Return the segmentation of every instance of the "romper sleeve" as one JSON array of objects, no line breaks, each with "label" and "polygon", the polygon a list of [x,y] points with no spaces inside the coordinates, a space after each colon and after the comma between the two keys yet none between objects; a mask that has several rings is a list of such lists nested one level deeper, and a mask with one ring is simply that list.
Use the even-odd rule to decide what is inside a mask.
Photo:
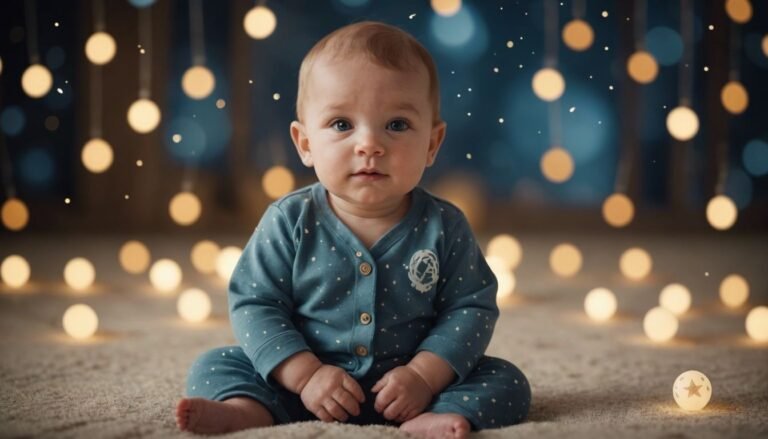
[{"label": "romper sleeve", "polygon": [[457,375],[456,383],[462,382],[484,354],[490,340],[500,312],[496,303],[497,282],[481,251],[463,214],[459,213],[460,219],[445,235],[447,252],[441,257],[440,276],[434,308],[436,313],[434,325],[417,349],[430,351],[449,363]]},{"label": "romper sleeve", "polygon": [[245,248],[233,272],[228,291],[229,315],[234,334],[240,346],[251,361],[257,373],[266,381],[270,380],[269,375],[275,367],[295,353],[310,349],[303,336],[295,327],[291,318],[294,306],[292,296],[292,277],[295,254],[295,249],[292,226],[281,209],[273,204],[267,209]]}]

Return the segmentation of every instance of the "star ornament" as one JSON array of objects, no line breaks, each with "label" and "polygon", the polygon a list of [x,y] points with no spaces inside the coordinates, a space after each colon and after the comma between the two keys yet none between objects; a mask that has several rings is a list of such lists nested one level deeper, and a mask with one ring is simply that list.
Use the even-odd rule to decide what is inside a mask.
[{"label": "star ornament", "polygon": [[701,372],[694,370],[689,370],[679,375],[673,385],[673,396],[677,404],[683,409],[689,411],[697,411],[703,409],[708,403],[712,394],[712,387],[708,378]]}]

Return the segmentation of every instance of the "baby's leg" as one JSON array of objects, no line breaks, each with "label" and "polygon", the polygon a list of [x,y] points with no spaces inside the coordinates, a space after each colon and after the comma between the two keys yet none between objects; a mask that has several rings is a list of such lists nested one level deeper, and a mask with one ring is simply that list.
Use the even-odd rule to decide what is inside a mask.
[{"label": "baby's leg", "polygon": [[245,397],[236,397],[222,401],[216,401],[200,398],[184,398],[179,401],[176,412],[176,420],[179,430],[202,434],[221,434],[256,427],[268,426],[274,423],[273,419],[270,413],[263,405],[252,399]]}]

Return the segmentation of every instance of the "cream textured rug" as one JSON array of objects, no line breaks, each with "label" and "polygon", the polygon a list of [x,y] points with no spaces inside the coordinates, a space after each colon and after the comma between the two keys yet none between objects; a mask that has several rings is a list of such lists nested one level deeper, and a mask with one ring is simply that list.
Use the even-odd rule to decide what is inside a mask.
[{"label": "cream textured rug", "polygon": [[[691,437],[768,437],[768,345],[751,342],[744,333],[744,318],[749,308],[728,312],[718,301],[719,280],[734,271],[742,274],[751,282],[750,306],[768,304],[767,235],[640,235],[615,232],[609,235],[520,234],[525,254],[517,276],[516,298],[504,307],[488,354],[514,361],[528,376],[533,390],[533,407],[528,421],[519,426],[473,433],[473,437]],[[190,437],[176,431],[173,414],[175,403],[183,393],[186,370],[197,355],[208,348],[233,343],[226,316],[225,282],[193,273],[187,255],[196,238],[143,236],[156,258],[172,257],[180,261],[185,274],[184,287],[201,287],[210,293],[215,307],[211,321],[201,325],[184,324],[176,315],[175,297],[161,296],[151,288],[146,276],[133,276],[120,271],[116,252],[127,237],[101,236],[60,237],[5,234],[0,245],[0,259],[15,252],[24,255],[32,266],[32,281],[19,292],[0,287],[0,437]],[[676,340],[660,345],[649,342],[642,332],[642,316],[658,302],[658,292],[669,282],[683,282],[693,292],[693,309],[682,318]],[[225,437],[304,438],[406,438],[393,427],[331,424],[312,422],[239,432]],[[671,390],[675,377],[688,369],[698,369],[710,377],[714,392],[710,404],[700,413],[686,413],[676,407]],[[67,306],[80,302],[89,304],[100,316],[99,332],[93,340],[83,343],[70,340],[61,330],[61,318]],[[606,325],[592,324],[585,316],[582,305],[585,293],[597,286],[612,288],[619,300],[619,314]],[[575,278],[565,281],[552,275],[547,263],[550,249],[565,239],[577,245],[584,255],[584,268]],[[86,256],[97,268],[97,283],[86,295],[77,295],[62,284],[61,271],[68,258]],[[616,261],[623,250],[635,244],[646,248],[654,258],[654,272],[641,283],[622,279]],[[219,237],[219,243],[243,245],[248,236]]]}]

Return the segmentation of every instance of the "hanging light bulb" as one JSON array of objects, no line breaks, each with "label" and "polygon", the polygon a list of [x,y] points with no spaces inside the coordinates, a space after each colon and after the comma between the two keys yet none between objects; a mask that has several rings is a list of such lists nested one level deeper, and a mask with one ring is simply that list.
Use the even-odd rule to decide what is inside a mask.
[{"label": "hanging light bulb", "polygon": [[258,39],[264,39],[270,36],[276,28],[277,21],[275,15],[272,10],[264,6],[257,6],[253,8],[245,15],[243,25],[246,32],[251,38]]},{"label": "hanging light bulb", "polygon": [[610,225],[614,227],[619,228],[626,226],[633,220],[634,214],[634,206],[630,198],[624,194],[620,193],[614,193],[605,200],[602,207],[602,212],[604,220]]},{"label": "hanging light bulb", "polygon": [[116,51],[116,44],[114,38],[109,34],[105,32],[96,32],[90,36],[85,45],[85,53],[87,58],[93,63],[99,65],[103,65],[109,63],[114,58]]},{"label": "hanging light bulb", "polygon": [[169,212],[172,219],[179,225],[186,226],[193,224],[198,220],[201,214],[202,208],[201,202],[197,196],[190,192],[180,192],[172,198],[169,204]]},{"label": "hanging light bulb", "polygon": [[562,38],[567,47],[575,51],[585,51],[591,46],[594,40],[594,33],[590,25],[586,21],[579,19],[575,19],[567,23],[562,32]]},{"label": "hanging light bulb", "polygon": [[658,71],[658,64],[653,56],[649,52],[643,51],[637,51],[631,55],[627,62],[627,69],[630,77],[640,84],[647,84],[653,81],[657,77]]},{"label": "hanging light bulb", "polygon": [[107,170],[113,162],[113,150],[110,144],[101,138],[93,138],[86,143],[81,152],[81,159],[84,166],[92,173],[101,173]]},{"label": "hanging light bulb", "polygon": [[127,113],[127,119],[129,124],[133,130],[139,133],[144,134],[151,132],[157,127],[161,119],[161,113],[159,108],[151,99],[138,99],[131,104]]},{"label": "hanging light bulb", "polygon": [[33,98],[40,98],[46,95],[52,87],[53,80],[50,71],[44,66],[40,64],[35,64],[28,67],[24,72],[22,76],[22,88],[27,95]]},{"label": "hanging light bulb", "polygon": [[699,129],[699,121],[697,115],[691,108],[684,106],[678,106],[669,113],[666,120],[667,129],[674,138],[681,141],[686,141],[694,137],[697,133]]},{"label": "hanging light bulb", "polygon": [[29,216],[29,212],[25,203],[17,198],[8,198],[3,204],[1,212],[0,210],[0,215],[3,225],[10,230],[15,231],[20,231],[28,224]]},{"label": "hanging light bulb", "polygon": [[723,88],[721,92],[721,101],[725,109],[732,114],[740,114],[745,111],[748,106],[749,100],[748,94],[744,86],[739,81],[729,81]]},{"label": "hanging light bulb", "polygon": [[540,167],[543,174],[549,181],[556,183],[562,183],[570,179],[574,171],[574,162],[569,152],[563,148],[555,146],[548,150],[542,157]]},{"label": "hanging light bulb", "polygon": [[266,194],[272,199],[277,199],[293,190],[295,184],[294,177],[291,171],[285,167],[281,166],[273,166],[266,172],[262,178],[262,186]]},{"label": "hanging light bulb", "polygon": [[724,195],[719,195],[714,197],[708,202],[706,210],[706,216],[709,223],[712,227],[718,230],[726,230],[732,227],[737,220],[738,210],[734,202],[728,197]]},{"label": "hanging light bulb", "polygon": [[201,65],[190,67],[185,73],[182,78],[182,88],[186,95],[191,98],[199,100],[208,97],[215,87],[215,77],[209,69]]},{"label": "hanging light bulb", "polygon": [[539,98],[545,101],[554,101],[561,97],[565,89],[565,82],[560,72],[553,68],[542,68],[534,76],[532,82],[533,91]]}]

